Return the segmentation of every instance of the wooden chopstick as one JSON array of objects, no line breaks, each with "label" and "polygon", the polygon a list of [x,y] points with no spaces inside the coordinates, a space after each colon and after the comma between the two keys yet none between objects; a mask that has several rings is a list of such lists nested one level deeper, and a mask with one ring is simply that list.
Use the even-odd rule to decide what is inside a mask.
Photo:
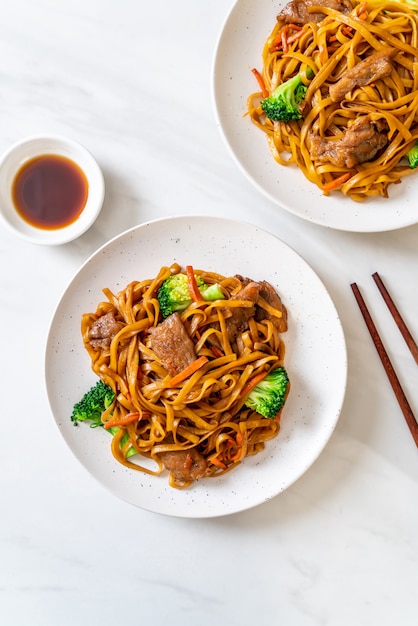
[{"label": "wooden chopstick", "polygon": [[407,424],[417,447],[418,447],[418,424],[408,401],[392,364],[365,302],[356,283],[352,283],[351,287],[354,295],[379,356],[388,378],[398,402]]},{"label": "wooden chopstick", "polygon": [[396,323],[412,355],[416,363],[418,364],[418,347],[392,298],[377,271],[372,276],[384,300]]}]

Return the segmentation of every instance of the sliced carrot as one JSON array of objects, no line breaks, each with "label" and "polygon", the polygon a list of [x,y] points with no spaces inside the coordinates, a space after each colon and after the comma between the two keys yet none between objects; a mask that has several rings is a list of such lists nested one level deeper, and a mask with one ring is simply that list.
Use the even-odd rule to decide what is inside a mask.
[{"label": "sliced carrot", "polygon": [[212,457],[208,459],[211,463],[222,469],[227,469],[227,466],[217,457]]},{"label": "sliced carrot", "polygon": [[333,190],[339,187],[344,183],[350,178],[352,174],[349,172],[347,172],[328,182],[323,185],[322,189],[326,192]]},{"label": "sliced carrot", "polygon": [[195,302],[200,302],[203,298],[199,291],[194,273],[192,266],[188,265],[186,268],[186,273],[188,281],[188,286],[190,294],[192,298]]},{"label": "sliced carrot", "polygon": [[358,7],[357,12],[357,17],[362,20],[366,20],[368,17],[368,15],[367,2],[362,2],[362,4]]},{"label": "sliced carrot", "polygon": [[251,70],[258,82],[263,98],[267,98],[269,95],[269,93],[265,85],[264,79],[263,78],[259,71],[255,68]]},{"label": "sliced carrot", "polygon": [[292,43],[301,37],[304,33],[304,31],[303,30],[299,30],[299,31],[292,34],[287,37],[287,43],[290,44]]},{"label": "sliced carrot", "polygon": [[281,41],[284,54],[285,53],[288,51],[287,35],[289,28],[289,26],[287,25],[283,27],[281,31]]},{"label": "sliced carrot", "polygon": [[242,433],[237,433],[236,438],[236,442],[234,441],[238,449],[237,453],[233,456],[231,458],[232,461],[236,461],[240,459],[242,453],[243,441],[243,437]]},{"label": "sliced carrot", "polygon": [[249,394],[252,389],[267,376],[268,372],[264,371],[250,379],[248,383],[244,386],[240,394],[240,397],[243,397]]},{"label": "sliced carrot", "polygon": [[276,35],[271,43],[270,48],[271,52],[277,51],[283,48],[283,51],[286,52],[290,43],[291,43],[300,37],[305,31],[302,26],[291,23],[282,27]]},{"label": "sliced carrot", "polygon": [[195,360],[190,363],[187,367],[173,377],[168,383],[168,387],[171,388],[176,386],[182,382],[189,377],[199,369],[206,363],[208,362],[208,358],[205,356],[201,356]]},{"label": "sliced carrot", "polygon": [[211,351],[215,357],[219,358],[224,356],[224,354],[221,349],[216,346],[211,346]]},{"label": "sliced carrot", "polygon": [[143,415],[143,413],[137,412],[132,412],[120,418],[115,420],[111,420],[104,423],[104,428],[107,429],[113,427],[120,426],[124,426],[139,420]]},{"label": "sliced carrot", "polygon": [[276,35],[271,44],[270,49],[271,52],[277,51],[281,48],[282,44],[281,36],[280,31],[278,35]]}]

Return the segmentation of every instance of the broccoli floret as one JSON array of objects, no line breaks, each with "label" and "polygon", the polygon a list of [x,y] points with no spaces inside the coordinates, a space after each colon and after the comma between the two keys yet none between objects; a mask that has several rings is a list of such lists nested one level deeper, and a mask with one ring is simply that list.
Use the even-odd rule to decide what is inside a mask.
[{"label": "broccoli floret", "polygon": [[408,159],[410,168],[413,169],[417,167],[418,167],[418,141],[417,141],[408,152],[406,155]]},{"label": "broccoli floret", "polygon": [[113,402],[115,395],[112,389],[100,379],[97,383],[86,392],[79,402],[74,405],[71,417],[71,419],[76,426],[78,422],[87,421],[91,422],[91,427],[95,427],[102,426],[101,418],[102,414]]},{"label": "broccoli floret", "polygon": [[[90,422],[90,428],[103,427],[101,419],[102,414],[113,402],[115,395],[112,389],[100,379],[96,384],[87,391],[79,402],[74,405],[71,419],[76,426],[80,422]],[[121,429],[118,425],[107,429],[107,432],[113,436]],[[136,453],[135,447],[130,446],[125,454],[125,458],[128,458]],[[129,440],[129,436],[126,432],[119,443],[122,448]]]},{"label": "broccoli floret", "polygon": [[[193,302],[189,292],[187,275],[183,273],[179,273],[170,276],[164,281],[158,291],[157,295],[160,307],[161,315],[165,318],[176,311],[183,311]],[[207,285],[200,276],[196,276],[196,280],[198,288],[204,300],[212,301],[219,299],[224,299],[224,295],[219,285],[215,284]]]},{"label": "broccoli floret", "polygon": [[[297,74],[278,86],[271,95],[261,101],[261,107],[267,117],[273,121],[284,121],[282,122],[297,121],[303,117],[299,105],[304,99],[307,91],[307,87],[302,81],[301,74]],[[307,75],[308,77],[314,73],[308,67]]]},{"label": "broccoli floret", "polygon": [[258,413],[267,418],[275,418],[285,404],[289,383],[288,375],[284,367],[280,366],[272,371],[251,390],[244,404]]}]

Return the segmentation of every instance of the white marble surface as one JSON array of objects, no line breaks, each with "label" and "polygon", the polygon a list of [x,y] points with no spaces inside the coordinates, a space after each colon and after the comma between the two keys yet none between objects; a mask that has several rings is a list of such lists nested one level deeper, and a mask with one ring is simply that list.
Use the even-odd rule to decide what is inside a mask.
[{"label": "white marble surface", "polygon": [[[0,626],[109,625],[127,623],[211,625],[282,624],[286,626],[416,625],[417,619],[416,589],[418,577],[418,455],[348,286],[355,280],[363,289],[416,414],[418,410],[417,370],[370,277],[377,269],[391,288],[407,321],[418,335],[417,246],[418,226],[382,234],[360,234],[332,231],[305,222],[277,208],[250,185],[232,161],[216,129],[211,100],[211,67],[217,36],[232,2],[184,0],[155,3],[102,0],[18,0],[1,5],[0,151],[28,134],[61,133],[83,143],[96,156],[104,171],[107,188],[105,206],[96,224],[79,240],[57,248],[29,245],[0,227],[1,292],[0,305],[2,335],[0,364],[2,433],[0,441]],[[85,259],[105,241],[129,227],[154,218],[182,214],[223,215],[247,220],[276,234],[304,257],[325,283],[339,311],[347,339],[349,366],[347,395],[339,423],[327,447],[312,468],[284,494],[247,512],[208,520],[170,518],[135,508],[109,494],[88,475],[67,449],[51,416],[44,387],[43,360],[49,321],[66,284]]]}]

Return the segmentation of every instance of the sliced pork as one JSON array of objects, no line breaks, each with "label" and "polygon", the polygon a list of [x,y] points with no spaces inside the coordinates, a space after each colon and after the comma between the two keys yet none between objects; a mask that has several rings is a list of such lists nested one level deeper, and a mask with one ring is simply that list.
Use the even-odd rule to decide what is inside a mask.
[{"label": "sliced pork", "polygon": [[349,92],[356,87],[361,86],[368,85],[391,74],[393,68],[392,59],[398,52],[393,48],[386,48],[367,57],[345,72],[341,79],[330,86],[329,91],[331,99],[335,102],[341,101],[345,96]]},{"label": "sliced pork", "polygon": [[187,482],[201,478],[206,474],[207,468],[207,463],[205,458],[195,449],[193,448],[188,450],[176,450],[163,452],[159,455],[164,466],[178,482]]},{"label": "sliced pork", "polygon": [[348,128],[341,138],[335,139],[326,139],[317,135],[311,134],[309,138],[311,158],[315,161],[319,161],[324,163],[328,162],[338,167],[345,167],[350,168],[362,163],[373,160],[376,156],[388,143],[388,125],[383,119],[373,120],[371,115],[362,115]]},{"label": "sliced pork", "polygon": [[281,317],[277,317],[259,306],[256,307],[256,312],[255,317],[258,322],[265,319],[269,319],[279,332],[287,332],[287,311],[275,290],[267,281],[260,281],[260,290],[259,295],[272,307],[277,310],[281,311],[282,315]]},{"label": "sliced pork", "polygon": [[113,312],[108,312],[97,319],[97,320],[92,326],[89,331],[89,342],[92,347],[105,349],[109,347],[114,336],[123,328],[124,324],[116,319]]},{"label": "sliced pork", "polygon": [[164,321],[149,330],[151,348],[166,369],[173,375],[179,373],[197,358],[193,342],[192,342],[182,321],[179,313],[175,312],[167,317]]},{"label": "sliced pork", "polygon": [[329,8],[342,13],[347,14],[352,11],[353,7],[350,0],[291,0],[282,10],[277,16],[277,20],[282,22],[302,25],[311,22],[321,22],[326,16],[326,14],[322,12],[309,12],[309,8],[313,6],[319,6]]},{"label": "sliced pork", "polygon": [[248,325],[248,320],[255,315],[255,308],[255,304],[259,296],[260,288],[260,284],[252,281],[245,284],[238,293],[230,299],[231,301],[238,300],[248,301],[252,302],[254,306],[246,307],[232,307],[228,308],[228,312],[231,315],[226,319],[225,323],[228,336],[230,342],[234,344],[238,333],[240,333],[247,329]]}]

